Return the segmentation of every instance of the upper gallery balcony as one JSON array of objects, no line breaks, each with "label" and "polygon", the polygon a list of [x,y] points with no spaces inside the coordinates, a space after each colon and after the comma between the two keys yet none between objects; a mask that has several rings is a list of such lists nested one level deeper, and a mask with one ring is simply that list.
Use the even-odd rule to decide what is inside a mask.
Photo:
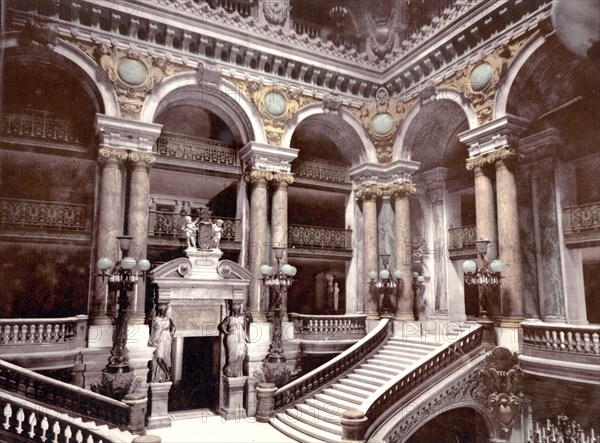
[{"label": "upper gallery balcony", "polygon": [[449,241],[448,248],[450,259],[466,259],[475,258],[477,255],[475,245],[477,234],[477,230],[475,225],[468,226],[464,226],[455,228],[450,227],[448,231],[448,237]]},{"label": "upper gallery balcony", "polygon": [[563,208],[563,229],[566,246],[574,248],[579,247],[596,246],[600,245],[600,201],[591,203],[567,207]]}]

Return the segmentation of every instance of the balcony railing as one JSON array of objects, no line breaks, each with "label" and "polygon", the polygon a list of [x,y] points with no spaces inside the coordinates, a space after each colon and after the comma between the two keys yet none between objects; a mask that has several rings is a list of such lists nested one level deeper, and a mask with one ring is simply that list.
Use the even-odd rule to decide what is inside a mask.
[{"label": "balcony railing", "polygon": [[[185,234],[182,228],[184,224],[184,217],[188,214],[174,213],[176,212],[151,211],[149,213],[149,229],[148,234],[152,236],[167,237],[184,238]],[[240,220],[221,217],[213,217],[216,219],[218,218],[224,221],[221,241],[240,241]]]},{"label": "balcony railing", "polygon": [[[88,317],[85,315],[65,318],[25,319],[0,319],[0,346],[5,347],[55,344],[65,344],[70,345],[74,349],[77,347],[85,347],[85,339],[87,331],[87,321]],[[10,348],[4,348],[6,351]]]},{"label": "balcony railing", "polygon": [[3,131],[5,135],[36,138],[56,141],[71,142],[77,142],[78,140],[76,135],[72,128],[70,121],[55,114],[50,112],[34,110],[25,110],[18,113],[8,113],[3,116]]},{"label": "balcony railing", "polygon": [[240,166],[238,151],[235,146],[222,142],[214,140],[163,132],[157,141],[157,153],[166,156],[224,165],[229,166]]},{"label": "balcony railing", "polygon": [[536,323],[522,323],[523,335],[523,354],[530,355],[549,356],[556,359],[569,361],[572,356],[596,357],[600,356],[600,326]]},{"label": "balcony railing", "polygon": [[306,248],[341,249],[348,250],[352,249],[352,231],[338,228],[331,228],[303,225],[289,225],[288,230],[288,245],[293,247]]},{"label": "balcony railing", "polygon": [[449,242],[448,247],[450,258],[459,258],[471,256],[476,256],[475,242],[477,239],[477,230],[475,225],[471,225],[469,226],[464,226],[455,228],[450,227],[448,231],[448,238]]},{"label": "balcony railing", "polygon": [[86,205],[70,203],[33,200],[25,200],[5,198],[0,198],[0,226],[16,226],[39,229],[84,230],[86,227]]},{"label": "balcony railing", "polygon": [[366,315],[316,315],[292,313],[290,316],[294,325],[294,337],[299,339],[308,340],[344,340],[361,338],[367,334],[366,321]]},{"label": "balcony railing", "polygon": [[343,164],[315,158],[304,158],[295,160],[292,164],[292,171],[297,177],[301,177],[330,182],[345,183],[349,182],[348,167]]},{"label": "balcony railing", "polygon": [[600,242],[600,202],[591,203],[575,206],[566,207],[563,211],[563,229],[565,237],[565,241],[567,245],[583,245],[596,244]]}]

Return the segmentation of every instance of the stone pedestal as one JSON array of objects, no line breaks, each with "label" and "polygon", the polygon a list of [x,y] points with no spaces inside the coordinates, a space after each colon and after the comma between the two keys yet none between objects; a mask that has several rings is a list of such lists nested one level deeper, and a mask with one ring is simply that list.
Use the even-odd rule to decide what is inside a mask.
[{"label": "stone pedestal", "polygon": [[207,280],[220,278],[217,271],[217,265],[224,252],[220,250],[210,250],[206,251],[195,248],[186,248],[185,253],[192,263],[193,267],[192,268],[190,277],[194,279]]},{"label": "stone pedestal", "polygon": [[253,377],[248,377],[246,385],[245,405],[246,413],[248,417],[254,417],[256,414],[256,379]]},{"label": "stone pedestal", "polygon": [[238,377],[230,377],[222,376],[223,388],[223,396],[220,413],[222,417],[228,420],[246,418],[246,411],[243,406],[243,396],[247,378],[246,376]]},{"label": "stone pedestal", "polygon": [[257,395],[257,400],[256,421],[266,423],[274,416],[274,395],[277,390],[277,388],[274,383],[260,383],[256,389]]},{"label": "stone pedestal", "polygon": [[368,424],[368,419],[362,411],[356,409],[354,410],[348,410],[342,413],[340,420],[340,423],[342,427],[342,442],[365,442],[365,435]]},{"label": "stone pedestal", "polygon": [[147,421],[147,429],[151,429],[162,428],[171,426],[171,420],[168,413],[168,406],[169,392],[173,382],[163,382],[161,383],[150,383],[149,386],[150,414]]},{"label": "stone pedestal", "polygon": [[148,399],[146,395],[141,393],[132,393],[126,395],[122,401],[130,407],[130,415],[128,429],[132,434],[144,435],[146,432],[145,421]]}]

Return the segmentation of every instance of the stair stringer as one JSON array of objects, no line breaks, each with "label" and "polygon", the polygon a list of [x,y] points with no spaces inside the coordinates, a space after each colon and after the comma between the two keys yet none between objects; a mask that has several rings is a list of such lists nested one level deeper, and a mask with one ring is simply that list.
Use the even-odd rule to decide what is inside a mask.
[{"label": "stair stringer", "polygon": [[496,434],[492,418],[487,407],[487,397],[478,380],[477,370],[481,368],[486,356],[486,352],[480,351],[463,357],[433,378],[412,394],[407,396],[390,408],[389,412],[372,424],[367,433],[367,441],[372,442],[392,441],[400,443],[407,441],[418,429],[437,416],[453,409],[467,407],[475,410],[485,419],[490,439],[494,438]]}]

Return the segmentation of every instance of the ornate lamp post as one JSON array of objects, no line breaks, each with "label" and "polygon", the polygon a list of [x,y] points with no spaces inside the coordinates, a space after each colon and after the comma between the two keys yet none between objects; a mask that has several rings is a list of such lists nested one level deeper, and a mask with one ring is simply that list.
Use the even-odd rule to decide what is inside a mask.
[{"label": "ornate lamp post", "polygon": [[130,300],[131,292],[137,287],[140,271],[143,280],[151,265],[147,259],[136,260],[128,255],[132,237],[128,236],[117,237],[122,255],[121,261],[115,264],[112,260],[106,257],[101,257],[96,264],[101,273],[96,276],[101,277],[103,281],[108,277],[108,286],[109,296],[114,293],[114,299],[107,307],[107,313],[111,319],[113,326],[112,346],[108,363],[102,373],[100,384],[95,386],[95,390],[100,393],[120,400],[135,387],[136,380],[129,366],[129,359],[127,347],[127,335],[128,323],[132,313],[130,306]]},{"label": "ornate lamp post", "polygon": [[395,295],[397,287],[402,281],[402,272],[399,270],[389,271],[389,264],[390,254],[381,254],[381,257],[384,269],[379,272],[379,276],[375,271],[370,271],[368,275],[371,281],[371,286],[379,294],[381,294],[381,314],[394,314],[396,307],[395,298],[390,296]]},{"label": "ornate lamp post", "polygon": [[286,247],[281,246],[273,247],[277,265],[273,266],[266,264],[261,265],[260,268],[265,286],[274,293],[272,299],[274,304],[273,311],[273,331],[272,340],[267,359],[268,363],[285,363],[286,359],[284,355],[282,340],[282,328],[283,306],[284,297],[287,295],[287,288],[291,286],[293,282],[293,278],[298,271],[295,267],[288,264],[280,264]]},{"label": "ornate lamp post", "polygon": [[488,310],[487,312],[489,296],[492,290],[498,288],[500,284],[500,274],[504,269],[504,263],[498,259],[491,261],[486,257],[488,245],[491,241],[482,238],[482,239],[475,241],[477,251],[482,263],[481,267],[477,268],[476,262],[472,260],[468,260],[463,263],[464,280],[467,285],[477,285],[479,304],[479,316],[480,320],[489,320]]}]

